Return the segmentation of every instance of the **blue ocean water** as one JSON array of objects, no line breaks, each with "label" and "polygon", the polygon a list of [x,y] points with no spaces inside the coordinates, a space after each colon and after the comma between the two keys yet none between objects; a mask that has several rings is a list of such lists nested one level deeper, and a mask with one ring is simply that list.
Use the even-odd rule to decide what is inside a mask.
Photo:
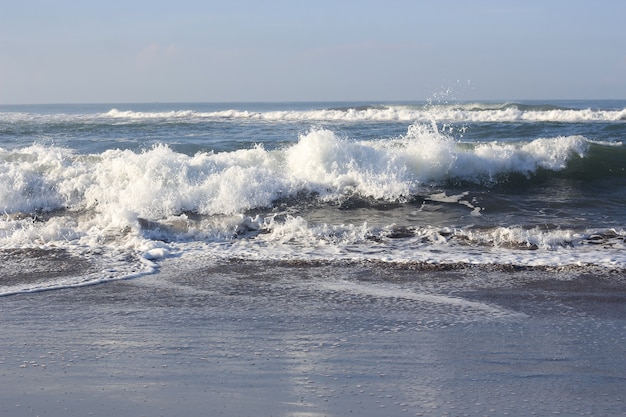
[{"label": "blue ocean water", "polygon": [[[82,285],[155,272],[164,259],[175,257],[194,263],[197,259],[250,260],[278,262],[382,262],[429,268],[533,268],[623,270],[625,266],[626,170],[626,101],[543,101],[539,102],[393,103],[199,103],[0,106],[0,257],[3,262],[0,294]],[[35,268],[32,258],[46,261]]]}]

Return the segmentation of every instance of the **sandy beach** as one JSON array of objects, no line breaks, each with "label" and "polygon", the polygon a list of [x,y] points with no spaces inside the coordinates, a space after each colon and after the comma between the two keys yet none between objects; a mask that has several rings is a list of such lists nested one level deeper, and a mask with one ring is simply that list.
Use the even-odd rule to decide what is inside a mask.
[{"label": "sandy beach", "polygon": [[251,263],[231,263],[185,272],[173,261],[156,275],[86,287],[4,297],[0,299],[0,376],[2,380],[1,416],[206,416],[343,416],[584,415],[609,416],[626,415],[626,287],[620,275],[603,276],[531,272],[425,271],[374,266],[310,265],[306,266]]}]

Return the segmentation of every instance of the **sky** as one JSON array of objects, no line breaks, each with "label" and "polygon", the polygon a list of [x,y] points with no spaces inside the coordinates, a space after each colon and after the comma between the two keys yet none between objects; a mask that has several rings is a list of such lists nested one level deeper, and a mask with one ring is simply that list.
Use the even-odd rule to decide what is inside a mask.
[{"label": "sky", "polygon": [[626,0],[524,0],[520,1],[486,0],[319,0],[313,1],[247,0],[123,0],[94,1],[76,0],[0,0],[0,104],[167,102],[402,101],[426,100],[443,96],[454,100],[535,99],[626,99]]}]

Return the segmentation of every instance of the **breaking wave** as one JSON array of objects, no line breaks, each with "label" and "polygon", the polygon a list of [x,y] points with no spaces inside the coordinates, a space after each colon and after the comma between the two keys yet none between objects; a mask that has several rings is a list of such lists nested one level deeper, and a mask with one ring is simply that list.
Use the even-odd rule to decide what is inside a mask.
[{"label": "breaking wave", "polygon": [[200,111],[188,109],[161,111],[136,111],[113,108],[104,112],[88,114],[35,114],[23,112],[0,112],[0,123],[88,123],[132,123],[150,121],[181,123],[196,123],[209,121],[244,120],[275,122],[360,122],[374,121],[379,122],[389,121],[455,123],[524,122],[559,122],[566,123],[599,122],[626,122],[626,108],[616,109],[571,108],[552,105],[532,105],[517,103],[468,103],[449,105],[412,104],[400,105],[372,105],[336,107],[296,110],[265,110],[261,111],[245,110],[235,108],[215,111]]}]

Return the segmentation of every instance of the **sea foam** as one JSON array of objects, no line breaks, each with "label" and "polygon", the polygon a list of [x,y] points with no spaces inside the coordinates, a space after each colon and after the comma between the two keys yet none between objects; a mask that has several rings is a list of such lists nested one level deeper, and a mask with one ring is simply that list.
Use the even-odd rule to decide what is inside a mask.
[{"label": "sea foam", "polygon": [[444,122],[467,123],[508,122],[566,122],[570,123],[599,121],[608,122],[617,122],[626,120],[626,109],[618,110],[569,109],[532,110],[509,106],[494,109],[486,108],[476,108],[476,105],[468,106],[400,106],[396,105],[375,107],[363,109],[348,108],[344,109],[324,109],[293,111],[269,111],[259,112],[235,109],[210,112],[199,112],[187,110],[160,112],[145,112],[123,111],[113,109],[99,116],[121,120],[171,119],[176,120],[198,121],[210,119],[236,119],[266,121],[272,122],[307,121],[363,122],[372,121]]},{"label": "sea foam", "polygon": [[[187,241],[228,242],[236,236],[249,233],[269,245],[297,241],[314,253],[318,247],[336,247],[330,251],[343,251],[351,245],[385,240],[388,233],[364,224],[312,224],[297,216],[274,216],[276,202],[311,196],[319,202],[336,203],[351,197],[393,202],[404,202],[420,194],[433,201],[452,201],[471,210],[472,215],[480,216],[481,208],[463,196],[448,196],[430,192],[431,187],[454,179],[490,185],[502,174],[516,173],[531,175],[541,169],[558,171],[564,168],[572,158],[585,158],[590,142],[581,136],[536,139],[528,143],[462,143],[440,131],[435,123],[410,125],[405,135],[396,138],[363,141],[339,136],[329,129],[313,129],[301,135],[297,143],[269,151],[261,145],[229,152],[200,152],[194,155],[181,154],[161,143],[141,152],[113,149],[97,154],[82,155],[61,147],[36,145],[14,150],[0,149],[0,197],[5,215],[0,221],[0,248],[72,244],[87,248],[107,245],[138,250],[147,262],[174,252],[169,245],[154,245],[159,241]],[[484,237],[465,232],[464,240],[493,246],[518,245],[546,247],[540,240],[546,237],[504,237],[504,232]],[[450,245],[450,241],[438,229],[418,228],[407,231],[415,242]],[[249,219],[247,212],[262,208],[267,215]],[[279,255],[282,249],[273,248]]]},{"label": "sea foam", "polygon": [[314,129],[302,135],[297,143],[277,150],[267,150],[262,146],[228,152],[201,152],[191,156],[176,152],[166,145],[158,145],[141,152],[126,150],[108,150],[100,154],[81,155],[64,148],[36,145],[16,150],[0,150],[0,200],[6,213],[26,213],[47,212],[60,209],[79,210],[92,209],[101,213],[130,211],[143,218],[158,219],[184,212],[193,212],[206,215],[240,213],[253,208],[271,206],[273,200],[303,192],[316,193],[320,198],[329,200],[357,194],[369,198],[395,201],[420,192],[422,186],[454,179],[477,182],[488,182],[499,174],[518,173],[530,176],[539,169],[558,171],[564,168],[572,157],[584,158],[590,142],[581,136],[539,139],[523,144],[502,143],[462,144],[440,132],[430,125],[414,124],[403,137],[388,140],[362,141],[339,137],[328,129]]}]

